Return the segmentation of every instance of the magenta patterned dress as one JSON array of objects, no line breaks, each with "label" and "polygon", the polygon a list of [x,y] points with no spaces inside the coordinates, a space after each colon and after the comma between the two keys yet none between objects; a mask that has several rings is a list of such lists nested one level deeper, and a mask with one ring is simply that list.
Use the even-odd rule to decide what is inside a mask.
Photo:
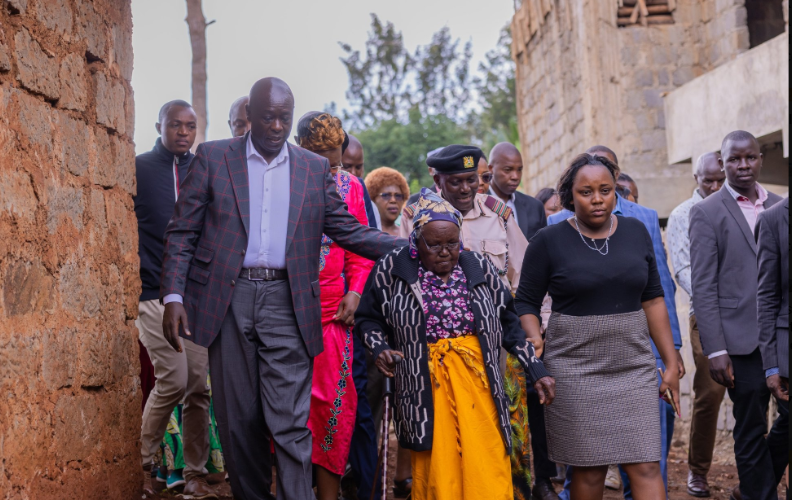
[{"label": "magenta patterned dress", "polygon": [[[357,404],[357,395],[352,378],[353,341],[351,327],[333,319],[346,290],[362,293],[373,262],[343,249],[324,234],[319,257],[320,263],[319,279],[320,283],[324,351],[314,359],[310,412],[308,426],[312,433],[312,462],[336,474],[343,474],[346,465],[355,423]],[[338,193],[347,204],[349,212],[362,224],[367,225],[362,183],[355,177],[341,170],[334,176]]]}]

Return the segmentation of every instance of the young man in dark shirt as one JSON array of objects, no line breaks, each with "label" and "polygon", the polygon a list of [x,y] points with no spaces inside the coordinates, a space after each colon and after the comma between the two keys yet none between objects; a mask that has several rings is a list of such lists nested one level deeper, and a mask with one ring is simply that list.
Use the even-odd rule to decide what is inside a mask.
[{"label": "young man in dark shirt", "polygon": [[[154,456],[164,437],[173,409],[183,400],[183,444],[185,494],[197,499],[216,498],[203,477],[204,466],[207,461],[210,447],[208,433],[210,397],[207,384],[208,364],[208,351],[183,338],[180,352],[175,351],[165,339],[162,329],[163,306],[159,303],[159,286],[164,250],[164,232],[173,213],[181,182],[186,177],[193,155],[190,151],[196,138],[197,116],[189,103],[178,100],[168,102],[161,108],[156,129],[160,135],[152,150],[136,157],[137,194],[134,199],[135,210],[138,222],[140,267],[142,290],[139,302],[139,315],[136,321],[140,341],[147,350],[154,367],[156,381],[144,408],[141,435],[144,493],[151,495],[160,488],[152,487],[151,478]],[[183,482],[171,479],[168,485],[172,487]]]}]

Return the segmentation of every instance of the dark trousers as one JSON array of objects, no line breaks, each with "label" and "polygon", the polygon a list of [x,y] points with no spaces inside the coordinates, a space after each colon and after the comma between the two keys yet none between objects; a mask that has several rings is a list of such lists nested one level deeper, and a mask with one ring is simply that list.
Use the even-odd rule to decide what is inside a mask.
[{"label": "dark trousers", "polygon": [[767,437],[767,413],[771,394],[767,386],[760,352],[758,349],[748,355],[730,355],[734,373],[734,388],[728,390],[733,403],[735,455],[739,477],[740,489],[744,500],[777,500],[777,488],[788,462],[788,406],[781,401],[779,405],[779,415]]},{"label": "dark trousers", "polygon": [[696,318],[693,314],[690,318],[690,339],[696,370],[693,381],[694,396],[691,420],[689,452],[689,468],[693,473],[706,476],[711,466],[717,430],[717,420],[726,389],[711,378],[709,370],[709,360],[703,352]]},{"label": "dark trousers", "polygon": [[533,453],[534,484],[542,482],[550,482],[550,478],[556,476],[556,464],[549,460],[548,453],[544,409],[543,405],[540,404],[538,395],[531,385],[529,380],[527,390],[527,404],[532,453]]},{"label": "dark trousers", "polygon": [[380,422],[374,420],[369,402],[367,391],[368,374],[366,358],[367,352],[364,344],[358,336],[354,334],[353,377],[358,397],[358,401],[355,428],[353,433],[348,461],[353,476],[356,480],[359,500],[369,500],[375,480],[378,484],[376,498],[380,496],[381,487],[376,468],[378,457],[377,434],[377,426]]},{"label": "dark trousers", "polygon": [[209,355],[215,415],[217,419],[223,453],[228,470],[233,495],[236,500],[260,500],[273,498],[270,493],[272,457],[270,451],[270,433],[274,442],[277,477],[278,500],[313,500],[311,455],[312,451],[311,433],[307,426],[310,404],[313,360],[308,355],[296,321],[288,281],[249,281],[240,277],[236,282],[230,305],[218,336],[209,348]]}]

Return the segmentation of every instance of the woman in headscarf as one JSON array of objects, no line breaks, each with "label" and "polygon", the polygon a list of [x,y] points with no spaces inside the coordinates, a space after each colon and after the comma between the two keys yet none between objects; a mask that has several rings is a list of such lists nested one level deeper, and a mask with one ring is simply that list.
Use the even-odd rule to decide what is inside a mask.
[{"label": "woman in headscarf", "polygon": [[[356,315],[356,327],[375,358],[378,369],[388,377],[395,377],[395,412],[396,432],[400,446],[412,450],[413,487],[411,496],[417,500],[513,500],[513,490],[509,457],[511,438],[508,401],[505,395],[500,368],[501,346],[519,359],[544,404],[550,404],[554,396],[554,383],[526,339],[513,305],[511,293],[489,261],[478,253],[461,250],[460,231],[462,216],[452,205],[425,188],[417,203],[409,246],[395,250],[380,259],[371,273]],[[403,362],[395,364],[395,356],[403,358]]]},{"label": "woman in headscarf", "polygon": [[[313,445],[312,460],[316,470],[318,500],[337,500],[341,476],[345,470],[355,423],[357,404],[357,394],[351,376],[353,352],[352,325],[361,294],[373,262],[344,250],[326,236],[323,236],[319,259],[324,351],[314,359],[311,405],[308,426],[312,431]],[[339,119],[327,113],[311,112],[302,117],[298,123],[296,140],[302,147],[328,159],[340,198],[346,202],[349,211],[363,225],[368,225],[361,181],[340,168],[343,151],[348,139]]]}]

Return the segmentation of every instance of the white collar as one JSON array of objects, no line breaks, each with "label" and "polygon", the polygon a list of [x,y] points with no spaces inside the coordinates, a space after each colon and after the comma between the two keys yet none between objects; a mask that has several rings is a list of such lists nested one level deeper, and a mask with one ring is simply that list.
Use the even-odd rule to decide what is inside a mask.
[{"label": "white collar", "polygon": [[252,136],[249,132],[246,147],[246,156],[249,160],[252,157],[256,157],[269,167],[273,167],[278,165],[285,161],[288,157],[288,143],[284,143],[279,153],[271,162],[267,162],[263,157],[256,149],[252,142]]},{"label": "white collar", "polygon": [[508,199],[509,200],[502,200],[502,198],[498,195],[497,194],[492,187],[492,185],[490,185],[489,192],[489,194],[495,197],[500,200],[504,201],[506,203],[510,202],[514,203],[516,199],[516,192],[511,195]]}]

